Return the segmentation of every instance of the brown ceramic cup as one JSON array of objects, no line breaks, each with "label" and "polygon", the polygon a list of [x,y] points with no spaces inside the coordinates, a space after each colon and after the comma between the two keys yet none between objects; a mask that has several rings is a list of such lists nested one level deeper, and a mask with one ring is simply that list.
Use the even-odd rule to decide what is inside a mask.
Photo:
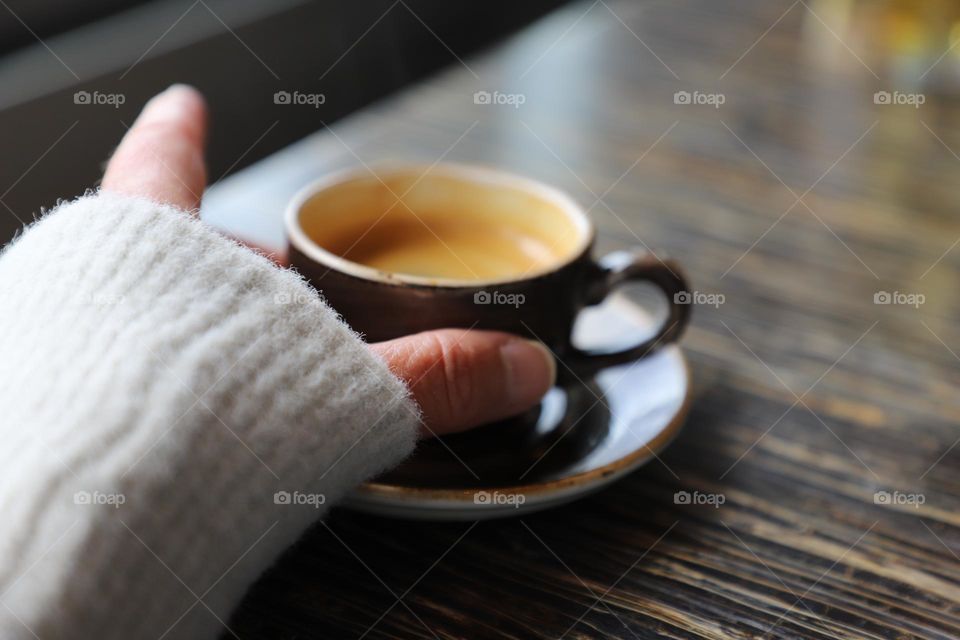
[{"label": "brown ceramic cup", "polygon": [[[473,328],[506,331],[546,343],[562,364],[558,368],[561,379],[584,378],[604,368],[641,359],[680,337],[689,319],[690,305],[686,303],[687,284],[678,265],[643,251],[616,251],[596,260],[591,255],[596,230],[585,212],[569,196],[542,183],[497,170],[463,165],[442,164],[431,167],[408,165],[342,171],[314,182],[299,192],[288,206],[285,220],[291,265],[309,280],[352,327],[372,343],[437,328]],[[415,221],[429,228],[427,211],[441,211],[446,216],[469,216],[473,224],[496,225],[536,234],[557,249],[552,262],[505,277],[442,278],[387,271],[348,260],[323,242],[324,229],[350,222],[367,231],[385,221]],[[575,318],[584,307],[599,304],[614,288],[627,281],[646,281],[661,290],[668,302],[668,314],[656,332],[629,345],[611,345],[607,350],[583,350],[574,345],[571,337]],[[441,242],[443,233],[430,230]]]}]

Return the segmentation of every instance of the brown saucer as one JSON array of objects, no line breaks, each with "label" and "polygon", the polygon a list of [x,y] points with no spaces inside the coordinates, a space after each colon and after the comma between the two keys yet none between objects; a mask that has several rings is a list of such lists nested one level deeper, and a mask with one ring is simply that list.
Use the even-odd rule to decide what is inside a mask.
[{"label": "brown saucer", "polygon": [[[358,489],[345,505],[351,508],[393,517],[445,520],[472,520],[517,515],[562,504],[596,491],[652,459],[679,432],[688,409],[690,390],[689,370],[679,347],[673,345],[644,360],[603,370],[591,380],[576,382],[564,389],[554,388],[531,413],[466,433],[421,443],[414,455],[399,467]],[[618,333],[636,335],[639,326],[651,329],[657,325],[642,308],[624,295],[617,295],[578,326],[578,339],[614,340]]]}]

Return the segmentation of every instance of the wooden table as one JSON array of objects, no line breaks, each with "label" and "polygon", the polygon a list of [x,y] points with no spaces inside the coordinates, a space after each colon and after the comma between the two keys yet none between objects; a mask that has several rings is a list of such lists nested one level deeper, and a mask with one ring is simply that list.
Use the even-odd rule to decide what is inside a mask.
[{"label": "wooden table", "polygon": [[[948,638],[960,636],[960,434],[958,309],[960,166],[959,108],[918,69],[897,70],[892,52],[861,19],[842,29],[832,5],[774,2],[652,4],[607,0],[569,5],[479,58],[458,62],[436,77],[312,137],[214,187],[205,205],[207,220],[265,244],[282,244],[281,211],[291,193],[313,177],[336,168],[396,159],[466,161],[509,168],[560,186],[588,206],[600,229],[600,251],[642,243],[683,260],[698,293],[723,295],[723,305],[699,305],[684,343],[694,373],[695,402],[687,427],[663,457],[597,495],[553,511],[512,520],[450,524],[391,521],[335,510],[259,581],[229,625],[239,638],[391,637]],[[923,106],[875,104],[874,92],[924,92]],[[677,491],[723,495],[722,506],[674,504]],[[522,105],[474,104],[476,90],[522,95]]]}]

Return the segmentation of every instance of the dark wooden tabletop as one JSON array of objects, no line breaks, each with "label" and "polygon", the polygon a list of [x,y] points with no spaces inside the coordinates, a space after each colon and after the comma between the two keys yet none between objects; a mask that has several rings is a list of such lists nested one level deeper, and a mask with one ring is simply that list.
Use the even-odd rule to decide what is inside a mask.
[{"label": "dark wooden tabletop", "polygon": [[[335,510],[257,583],[228,625],[243,640],[274,638],[954,638],[960,636],[960,357],[957,291],[960,273],[960,107],[951,89],[958,61],[944,34],[953,10],[939,1],[913,15],[909,4],[783,1],[650,3],[590,0],[557,11],[481,57],[453,61],[447,71],[215,186],[205,205],[208,220],[266,244],[282,242],[281,209],[295,188],[327,170],[392,159],[483,163],[511,169],[562,187],[587,207],[600,228],[599,251],[643,244],[683,261],[697,293],[722,294],[723,305],[699,305],[683,344],[693,370],[695,400],[686,428],[661,458],[596,495],[545,513],[473,524],[394,521]],[[674,504],[678,490],[723,496],[722,506]],[[521,104],[474,104],[476,91],[522,96]]]}]

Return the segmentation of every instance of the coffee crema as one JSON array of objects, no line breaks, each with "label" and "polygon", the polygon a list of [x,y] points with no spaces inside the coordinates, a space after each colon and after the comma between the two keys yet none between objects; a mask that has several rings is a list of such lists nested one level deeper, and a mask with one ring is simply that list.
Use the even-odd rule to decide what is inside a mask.
[{"label": "coffee crema", "polygon": [[346,259],[387,272],[451,279],[496,279],[518,277],[524,274],[548,268],[563,257],[542,238],[529,235],[515,228],[486,225],[468,216],[411,215],[386,218],[368,229],[356,228],[341,233],[326,235],[323,245],[326,249]]},{"label": "coffee crema", "polygon": [[415,175],[402,174],[386,176],[384,185],[376,177],[352,179],[319,193],[305,204],[306,215],[301,217],[306,234],[326,251],[356,263],[390,273],[451,280],[510,280],[549,270],[570,258],[582,244],[584,231],[562,212],[556,202],[522,189],[464,180],[454,176],[433,176],[418,182]]}]

